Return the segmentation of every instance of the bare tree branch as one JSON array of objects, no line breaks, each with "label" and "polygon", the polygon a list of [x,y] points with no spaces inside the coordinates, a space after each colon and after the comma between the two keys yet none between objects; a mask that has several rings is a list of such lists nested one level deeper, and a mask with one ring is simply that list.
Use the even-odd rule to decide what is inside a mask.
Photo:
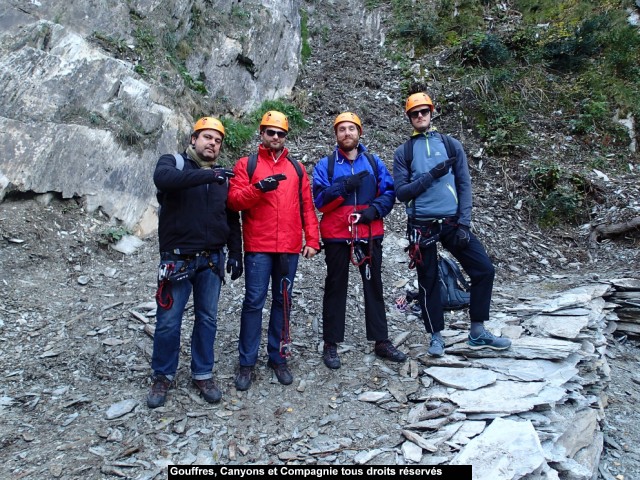
[{"label": "bare tree branch", "polygon": [[640,229],[640,217],[635,217],[625,222],[609,225],[599,225],[593,229],[589,236],[589,243],[590,247],[594,247],[597,245],[597,241],[602,238],[608,238],[636,229]]}]

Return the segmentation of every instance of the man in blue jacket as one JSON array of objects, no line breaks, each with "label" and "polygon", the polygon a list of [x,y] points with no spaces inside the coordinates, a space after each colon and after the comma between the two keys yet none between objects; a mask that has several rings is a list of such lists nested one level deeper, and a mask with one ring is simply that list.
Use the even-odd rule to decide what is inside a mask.
[{"label": "man in blue jacket", "polygon": [[358,116],[351,112],[343,112],[336,117],[334,124],[337,145],[332,153],[318,162],[313,173],[313,194],[316,207],[322,214],[320,231],[323,242],[327,269],[323,301],[323,361],[328,368],[339,369],[341,364],[337,351],[337,343],[344,341],[346,305],[349,265],[353,264],[358,267],[362,278],[365,306],[365,320],[367,340],[375,342],[375,353],[379,356],[395,362],[404,362],[407,356],[395,347],[389,340],[381,274],[382,254],[382,243],[384,232],[383,219],[391,210],[395,201],[393,180],[385,165],[377,156],[370,154],[360,140],[362,133],[362,124]]},{"label": "man in blue jacket", "polygon": [[229,257],[225,266],[233,281],[242,275],[242,245],[239,214],[227,209],[228,178],[234,175],[231,171],[216,165],[225,133],[222,123],[215,117],[202,117],[195,123],[189,147],[179,156],[164,154],[158,160],[154,174],[160,206],[158,231],[159,237],[160,260],[158,282],[156,323],[152,361],[153,379],[147,402],[149,409],[163,406],[176,374],[180,351],[180,330],[185,307],[193,290],[194,324],[191,339],[191,374],[193,383],[208,403],[220,402],[222,393],[213,379],[214,345],[217,328],[217,312],[220,290],[224,279],[225,247],[228,247]]},{"label": "man in blue jacket", "polygon": [[439,292],[437,261],[437,241],[455,257],[469,276],[471,281],[469,314],[471,322],[468,343],[472,348],[508,349],[512,342],[508,339],[495,336],[484,328],[484,321],[488,320],[495,270],[482,244],[470,230],[472,203],[471,181],[465,153],[460,142],[448,136],[444,136],[429,128],[434,106],[429,96],[422,91],[409,96],[404,109],[414,130],[411,138],[395,151],[393,173],[397,198],[406,204],[411,263],[417,269],[419,289],[418,297],[426,330],[431,336],[428,354],[435,357],[444,355],[445,342],[440,332],[444,329],[444,315]]}]

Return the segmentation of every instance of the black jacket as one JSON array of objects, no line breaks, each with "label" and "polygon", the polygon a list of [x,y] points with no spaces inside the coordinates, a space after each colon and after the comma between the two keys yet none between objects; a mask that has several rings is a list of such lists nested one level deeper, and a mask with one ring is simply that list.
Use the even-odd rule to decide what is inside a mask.
[{"label": "black jacket", "polygon": [[153,178],[158,191],[158,198],[160,205],[158,233],[160,252],[171,252],[177,254],[190,254],[208,250],[213,250],[228,246],[230,258],[242,259],[242,245],[239,214],[228,209],[226,205],[228,189],[228,183],[221,184],[214,182],[214,172],[210,169],[202,169],[183,152],[184,164],[183,170],[176,169],[176,160],[172,154],[161,155],[157,163]]}]

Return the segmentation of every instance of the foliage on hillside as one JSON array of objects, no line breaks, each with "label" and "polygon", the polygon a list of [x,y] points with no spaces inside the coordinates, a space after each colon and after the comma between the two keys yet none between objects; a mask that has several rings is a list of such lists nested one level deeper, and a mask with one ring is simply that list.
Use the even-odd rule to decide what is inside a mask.
[{"label": "foliage on hillside", "polygon": [[[537,137],[532,134],[531,119],[538,119],[551,130],[597,148],[592,159],[582,165],[583,170],[627,168],[630,155],[626,147],[630,141],[629,131],[617,120],[640,117],[640,29],[630,24],[628,18],[634,3],[626,0],[607,0],[593,1],[517,0],[509,4],[497,1],[446,0],[428,1],[393,0],[392,4],[393,20],[392,37],[398,49],[414,51],[413,58],[404,59],[406,89],[416,82],[430,85],[432,73],[425,68],[417,72],[411,66],[412,60],[439,52],[438,76],[447,76],[464,93],[444,99],[437,107],[446,111],[450,99],[460,109],[467,128],[475,132],[489,156],[507,161],[529,154]],[[531,193],[528,204],[542,226],[585,221],[593,204],[599,200],[599,194],[584,173],[554,158],[531,166],[526,176]]]}]

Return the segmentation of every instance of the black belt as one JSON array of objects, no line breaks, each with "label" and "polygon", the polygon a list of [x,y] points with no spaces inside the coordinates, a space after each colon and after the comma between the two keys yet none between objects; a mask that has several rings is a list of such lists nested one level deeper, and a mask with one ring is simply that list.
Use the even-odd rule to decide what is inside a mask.
[{"label": "black belt", "polygon": [[455,216],[449,216],[451,217],[421,219],[411,218],[409,220],[409,224],[413,227],[430,227],[436,223],[442,224],[440,223],[451,224],[457,224],[459,218]]},{"label": "black belt", "polygon": [[198,257],[208,257],[213,254],[218,254],[221,249],[213,249],[211,250],[204,250],[199,252],[189,253],[165,252],[161,252],[161,260],[183,260],[190,259]]}]

